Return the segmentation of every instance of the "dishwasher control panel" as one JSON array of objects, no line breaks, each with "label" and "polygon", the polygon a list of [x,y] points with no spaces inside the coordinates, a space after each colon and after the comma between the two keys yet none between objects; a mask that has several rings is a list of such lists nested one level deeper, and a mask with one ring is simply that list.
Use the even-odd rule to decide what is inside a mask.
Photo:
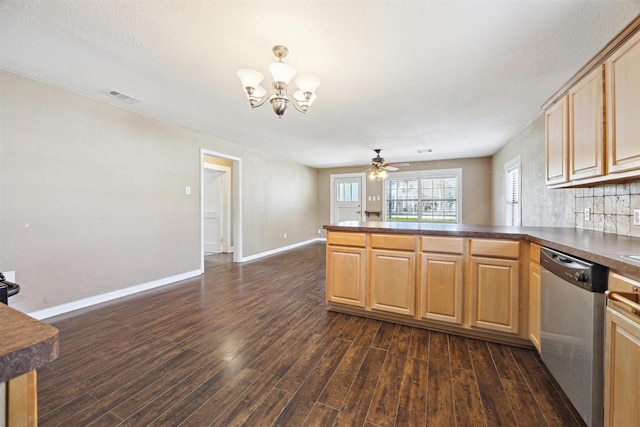
[{"label": "dishwasher control panel", "polygon": [[540,257],[540,263],[542,267],[565,280],[575,285],[592,292],[603,293],[607,288],[607,268],[559,251],[550,248],[542,247]]}]

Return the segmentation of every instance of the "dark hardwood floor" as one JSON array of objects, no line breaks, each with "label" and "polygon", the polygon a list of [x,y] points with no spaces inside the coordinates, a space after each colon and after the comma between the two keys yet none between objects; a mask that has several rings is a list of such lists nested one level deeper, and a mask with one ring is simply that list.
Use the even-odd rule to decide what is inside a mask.
[{"label": "dark hardwood floor", "polygon": [[206,270],[228,264],[233,263],[233,253],[217,253],[215,254],[209,254],[204,257],[204,266],[205,270]]},{"label": "dark hardwood floor", "polygon": [[324,297],[325,245],[315,244],[245,264],[224,264],[207,270],[203,276],[49,320],[60,329],[60,358],[39,372],[39,420],[41,426],[236,426],[461,426],[581,426],[565,397],[557,391],[534,351],[326,311]]}]

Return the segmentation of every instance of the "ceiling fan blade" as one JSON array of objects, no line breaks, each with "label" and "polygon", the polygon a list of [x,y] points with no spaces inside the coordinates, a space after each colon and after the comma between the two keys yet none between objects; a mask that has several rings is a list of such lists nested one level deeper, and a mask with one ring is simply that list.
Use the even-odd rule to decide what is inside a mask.
[{"label": "ceiling fan blade", "polygon": [[398,171],[399,169],[400,168],[393,166],[389,165],[385,165],[381,167],[383,169],[392,172]]},{"label": "ceiling fan blade", "polygon": [[386,166],[399,167],[403,167],[410,166],[410,163],[391,163],[389,164],[384,165]]}]

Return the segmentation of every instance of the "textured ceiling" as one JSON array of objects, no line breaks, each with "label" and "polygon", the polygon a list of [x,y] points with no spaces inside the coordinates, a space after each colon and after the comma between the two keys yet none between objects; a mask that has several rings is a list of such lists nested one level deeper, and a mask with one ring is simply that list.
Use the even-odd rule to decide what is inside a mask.
[{"label": "textured ceiling", "polygon": [[[365,165],[379,147],[388,162],[486,156],[494,153],[539,113],[543,103],[640,12],[640,0],[620,1],[285,1],[122,0],[0,0],[0,68],[18,73],[274,155],[314,167]],[[251,110],[235,73],[238,68],[254,68],[268,76],[267,65],[275,60],[270,48],[277,44],[285,44],[291,52],[285,61],[302,73],[313,73],[321,77],[318,98],[305,116],[292,109],[280,120],[267,105]],[[142,101],[129,105],[103,95],[113,89]],[[417,150],[431,148],[433,153],[418,154]]]}]

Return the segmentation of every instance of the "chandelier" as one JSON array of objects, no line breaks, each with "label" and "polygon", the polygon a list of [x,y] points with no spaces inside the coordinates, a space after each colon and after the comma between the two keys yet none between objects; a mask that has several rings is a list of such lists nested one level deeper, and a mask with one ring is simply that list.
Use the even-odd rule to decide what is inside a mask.
[{"label": "chandelier", "polygon": [[265,88],[259,85],[265,77],[259,72],[251,69],[241,69],[237,72],[252,108],[259,107],[269,100],[275,113],[281,118],[291,103],[299,112],[306,113],[309,107],[317,97],[315,91],[320,83],[319,78],[313,75],[300,75],[295,81],[298,90],[292,94],[288,91],[288,84],[296,73],[295,68],[282,62],[289,52],[285,46],[274,46],[272,50],[278,61],[267,66],[273,78],[272,88],[274,93],[269,93]]}]

